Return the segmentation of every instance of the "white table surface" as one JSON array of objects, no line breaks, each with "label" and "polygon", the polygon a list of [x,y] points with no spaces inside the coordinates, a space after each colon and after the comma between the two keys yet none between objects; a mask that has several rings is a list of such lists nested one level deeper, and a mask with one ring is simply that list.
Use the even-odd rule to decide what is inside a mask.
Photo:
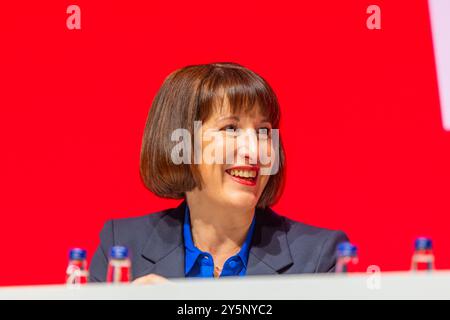
[{"label": "white table surface", "polygon": [[68,287],[63,285],[0,287],[0,299],[140,299],[163,300],[235,300],[320,299],[450,299],[450,271],[436,271],[432,273],[416,274],[409,272],[383,272],[379,274],[350,274],[346,275],[326,274],[313,275],[253,276],[217,280],[211,279],[175,279],[168,283],[153,285],[145,285],[127,284],[121,285],[99,284],[89,284],[78,287]]}]

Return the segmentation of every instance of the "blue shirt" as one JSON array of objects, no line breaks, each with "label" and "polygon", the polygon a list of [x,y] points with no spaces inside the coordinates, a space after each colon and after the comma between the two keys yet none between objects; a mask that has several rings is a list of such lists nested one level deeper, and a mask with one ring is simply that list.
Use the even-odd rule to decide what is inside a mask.
[{"label": "blue shirt", "polygon": [[[188,206],[186,204],[185,216],[183,230],[185,249],[185,277],[214,277],[214,263],[213,258],[210,253],[202,251],[195,246],[192,239],[190,219],[190,214]],[[254,217],[241,250],[237,254],[227,259],[227,260],[224,264],[220,277],[227,276],[244,276],[246,272],[248,258],[255,222],[255,215]]]}]

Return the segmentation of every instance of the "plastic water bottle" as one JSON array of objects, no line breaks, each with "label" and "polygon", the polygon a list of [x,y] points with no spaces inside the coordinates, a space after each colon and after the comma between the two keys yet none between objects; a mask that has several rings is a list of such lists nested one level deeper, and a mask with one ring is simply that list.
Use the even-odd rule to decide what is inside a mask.
[{"label": "plastic water bottle", "polygon": [[416,271],[426,271],[431,272],[434,268],[434,256],[432,248],[432,239],[425,237],[420,237],[415,240],[415,249],[412,258],[411,270],[415,272]]},{"label": "plastic water bottle", "polygon": [[88,275],[89,275],[88,271],[86,258],[87,254],[86,250],[81,248],[74,248],[69,251],[69,261],[68,266],[66,270],[66,284],[71,285],[77,285],[84,284],[88,282]]},{"label": "plastic water bottle", "polygon": [[112,283],[127,283],[131,281],[131,262],[129,258],[128,248],[123,246],[113,246],[110,251],[110,256],[108,268],[107,273],[107,282]]},{"label": "plastic water bottle", "polygon": [[358,262],[357,247],[349,242],[342,242],[337,247],[337,260],[335,272],[338,273],[343,273],[352,272],[353,268]]}]

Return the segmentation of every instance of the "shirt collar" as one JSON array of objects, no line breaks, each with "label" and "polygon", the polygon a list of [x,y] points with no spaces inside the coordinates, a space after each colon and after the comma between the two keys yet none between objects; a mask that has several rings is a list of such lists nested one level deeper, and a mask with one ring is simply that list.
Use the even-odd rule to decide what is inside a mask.
[{"label": "shirt collar", "polygon": [[[190,215],[189,207],[186,202],[183,230],[184,241],[185,247],[185,274],[188,274],[196,262],[199,255],[204,253],[196,247],[193,242],[191,230]],[[255,226],[255,218],[256,214],[254,214],[252,222],[247,233],[246,238],[241,249],[237,255],[241,258],[245,268],[247,268],[248,257]]]}]

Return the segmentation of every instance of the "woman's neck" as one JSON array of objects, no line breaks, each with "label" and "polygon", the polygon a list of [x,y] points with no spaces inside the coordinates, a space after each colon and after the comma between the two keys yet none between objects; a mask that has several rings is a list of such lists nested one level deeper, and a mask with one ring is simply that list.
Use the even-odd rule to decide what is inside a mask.
[{"label": "woman's neck", "polygon": [[221,260],[238,253],[244,242],[254,215],[254,208],[235,208],[225,207],[206,201],[200,201],[194,197],[187,196],[187,200],[190,212],[191,230],[194,243],[200,250],[208,252]]}]

